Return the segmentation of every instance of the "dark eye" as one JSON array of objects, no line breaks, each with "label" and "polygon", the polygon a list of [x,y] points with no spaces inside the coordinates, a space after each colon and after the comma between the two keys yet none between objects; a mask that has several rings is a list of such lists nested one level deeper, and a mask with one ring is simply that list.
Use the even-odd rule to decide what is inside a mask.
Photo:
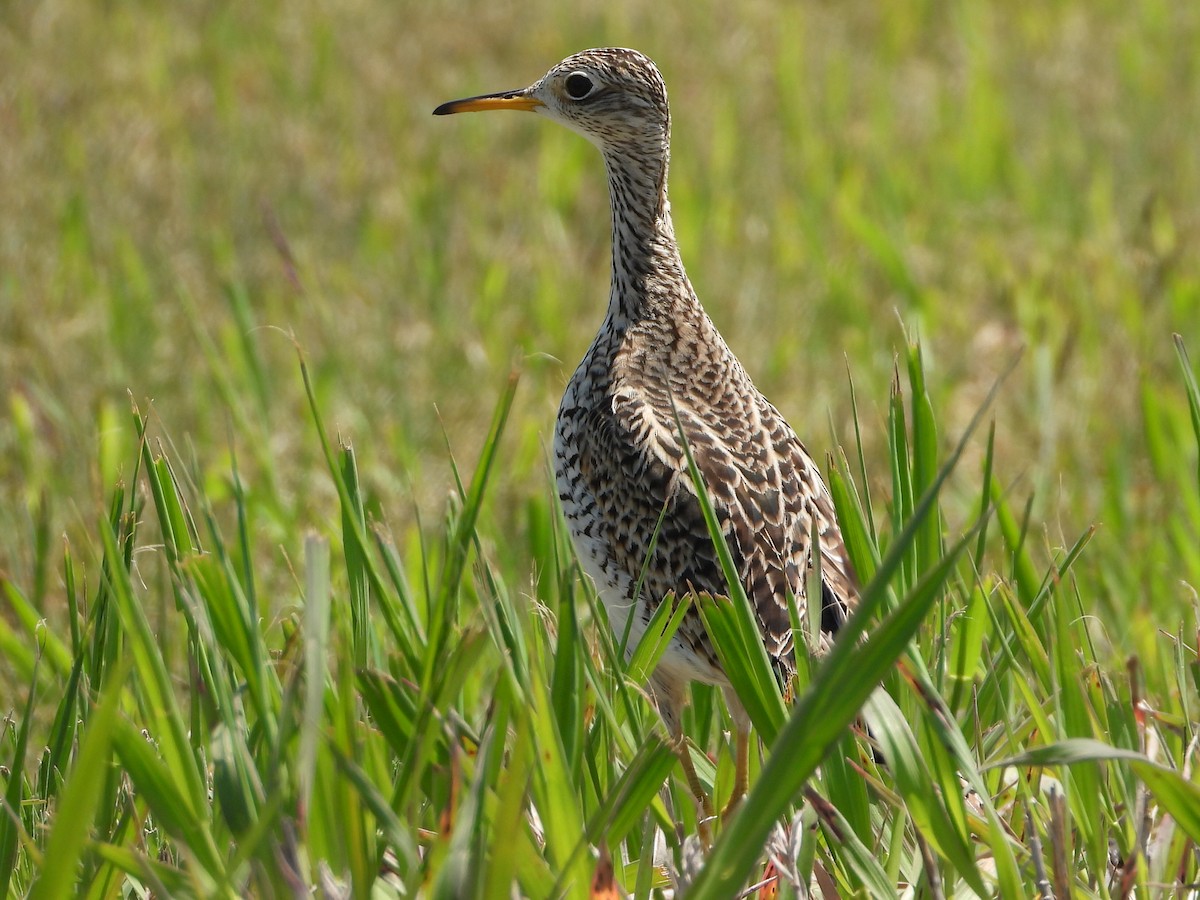
[{"label": "dark eye", "polygon": [[566,90],[569,97],[575,100],[580,100],[586,98],[593,91],[595,86],[592,80],[585,74],[581,72],[574,72],[567,77],[565,84]]}]

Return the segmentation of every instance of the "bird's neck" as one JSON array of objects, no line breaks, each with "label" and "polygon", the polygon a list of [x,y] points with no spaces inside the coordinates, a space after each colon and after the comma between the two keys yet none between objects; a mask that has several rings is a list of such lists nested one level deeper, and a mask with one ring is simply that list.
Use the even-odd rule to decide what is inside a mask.
[{"label": "bird's neck", "polygon": [[620,331],[644,319],[679,314],[675,308],[681,303],[695,303],[695,298],[683,267],[675,237],[667,194],[667,154],[640,154],[636,163],[631,162],[631,153],[605,153],[612,218],[612,280],[606,324]]}]

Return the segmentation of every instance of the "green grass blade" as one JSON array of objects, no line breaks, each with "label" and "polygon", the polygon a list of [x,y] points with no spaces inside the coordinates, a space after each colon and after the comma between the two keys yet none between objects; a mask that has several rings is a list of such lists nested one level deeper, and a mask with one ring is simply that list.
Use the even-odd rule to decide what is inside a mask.
[{"label": "green grass blade", "polygon": [[774,821],[786,810],[832,744],[857,713],[881,679],[909,645],[925,615],[940,598],[942,588],[968,538],[963,538],[863,642],[859,642],[868,624],[881,607],[901,562],[911,551],[918,532],[937,499],[938,492],[961,457],[970,438],[999,387],[998,381],[937,476],[913,511],[913,515],[888,550],[874,579],[864,588],[860,604],[814,676],[813,682],[797,703],[776,742],[756,784],[745,798],[728,829],[723,832],[691,890],[691,900],[728,898],[744,882]]},{"label": "green grass blade", "polygon": [[[887,584],[878,575],[864,591],[860,609],[845,627],[845,632],[818,669],[808,690],[800,699],[774,745],[757,782],[739,808],[732,824],[721,836],[692,890],[692,898],[726,897],[746,876],[773,822],[785,811],[832,744],[847,726],[883,676],[906,649],[926,613],[940,597],[941,589],[953,566],[954,556],[949,556],[917,585],[912,594],[880,623],[865,642],[857,642],[867,621],[863,610],[874,611],[880,604]],[[908,546],[903,540],[896,540],[879,570],[884,575],[894,572]]]},{"label": "green grass blade", "polygon": [[[124,691],[124,671],[106,687],[82,739],[79,754],[62,790],[53,824],[47,837],[45,858],[53,863],[43,868],[29,895],[30,900],[56,900],[75,894],[78,863],[88,841],[89,824],[93,821],[111,760],[113,732],[119,720],[120,695]],[[20,770],[14,770],[11,777],[20,780]]]},{"label": "green grass blade", "polygon": [[36,675],[30,679],[31,684],[19,728],[15,747],[7,768],[6,783],[3,795],[3,808],[0,812],[0,896],[8,897],[10,882],[13,875],[20,828],[26,753],[28,748],[30,730],[33,723],[37,681]]},{"label": "green grass blade", "polygon": [[[141,605],[134,596],[128,574],[122,567],[112,567],[110,586],[132,654],[139,704],[146,713],[152,737],[157,742],[162,760],[190,815],[202,818],[201,812],[207,805],[207,789],[201,777],[199,765],[193,752],[182,714],[176,701],[172,683],[154,633]],[[221,870],[210,836],[194,850],[214,874]],[[106,554],[111,558],[117,554],[116,538],[104,522],[101,534],[104,541]]]},{"label": "green grass blade", "polygon": [[331,615],[330,570],[330,550],[327,542],[315,536],[310,536],[305,542],[304,673],[304,695],[297,777],[300,793],[300,804],[302,809],[310,808],[316,775],[316,759],[324,713],[324,700],[328,675],[329,636]]},{"label": "green grass blade", "polygon": [[[1182,336],[1176,333],[1173,338],[1184,378],[1192,427],[1198,450],[1200,450],[1200,389],[1194,369],[1191,364]],[[1197,469],[1197,489],[1200,490],[1200,454],[1198,454]]]},{"label": "green grass blade", "polygon": [[364,667],[371,657],[371,643],[370,614],[371,598],[366,558],[367,546],[360,543],[359,536],[365,532],[366,518],[356,459],[352,445],[343,441],[340,451],[342,479],[346,486],[351,504],[342,506],[342,538],[349,592],[354,662],[356,667]]},{"label": "green grass blade", "polygon": [[[0,575],[0,592],[13,616],[19,623],[27,638],[35,638],[45,662],[56,675],[63,676],[72,669],[72,655],[60,637],[44,627],[44,616],[24,595],[12,581]],[[23,679],[33,678],[33,656],[27,652],[17,654],[27,660],[27,664],[22,667]],[[15,648],[20,642],[13,634],[12,639]]]},{"label": "green grass blade", "polygon": [[1075,738],[1061,741],[1041,747],[1035,748],[992,764],[991,768],[999,768],[1011,765],[1036,766],[1070,766],[1112,760],[1127,762],[1163,807],[1194,842],[1200,843],[1200,786],[1186,779],[1177,771],[1155,762],[1136,751],[1114,747],[1098,740]]},{"label": "green grass blade", "polygon": [[649,621],[639,643],[631,655],[625,675],[632,684],[644,684],[665,652],[691,606],[694,598],[690,595],[679,598],[669,595],[659,603]]},{"label": "green grass blade", "polygon": [[94,843],[91,848],[97,857],[115,869],[130,876],[158,895],[186,900],[198,896],[194,879],[187,873],[162,862],[132,848],[105,843]]},{"label": "green grass blade", "polygon": [[411,827],[401,820],[375,782],[334,744],[330,743],[329,748],[342,774],[355,789],[365,809],[370,811],[388,844],[399,856],[403,872],[407,873],[417,869],[419,862],[419,854],[413,838]]},{"label": "green grass blade", "polygon": [[857,495],[853,481],[845,473],[846,461],[843,455],[839,465],[830,463],[827,467],[828,484],[845,545],[855,571],[861,583],[868,583],[873,577],[879,562],[876,549],[877,543],[874,534],[874,526],[866,515],[864,508]]},{"label": "green grass blade", "polygon": [[942,785],[936,791],[927,760],[923,755],[903,713],[887,693],[877,689],[864,707],[864,715],[870,725],[872,734],[879,742],[905,804],[905,809],[915,825],[936,850],[949,861],[977,894],[983,896],[988,893],[978,873],[965,826],[950,810],[956,795],[961,806],[961,792],[957,784],[952,785],[953,794],[947,795]]},{"label": "green grass blade", "polygon": [[678,412],[673,406],[678,437],[685,454],[693,486],[729,592],[729,598],[696,597],[697,607],[709,633],[725,673],[759,734],[768,744],[772,743],[787,715],[778,680],[766,652],[756,614],[747,596],[686,436]]},{"label": "green grass blade", "polygon": [[39,796],[48,800],[57,794],[59,773],[65,772],[76,741],[80,720],[82,673],[84,665],[84,649],[81,645],[80,651],[64,689],[52,724],[50,741],[39,767]]},{"label": "green grass blade", "polygon": [[813,791],[809,791],[807,797],[825,834],[827,842],[838,850],[839,857],[852,872],[858,883],[865,888],[871,897],[885,897],[895,895],[896,885],[879,862],[874,851],[863,842],[837,807],[827,802]]},{"label": "green grass blade", "polygon": [[[446,538],[450,553],[444,563],[438,586],[438,598],[430,628],[430,642],[437,648],[443,636],[435,625],[445,626],[452,616],[452,610],[456,607],[459,587],[473,540],[475,527],[495,461],[500,438],[506,425],[516,392],[519,379],[517,372],[513,372],[496,406],[484,445],[470,484],[463,499],[462,509],[455,521],[453,533]],[[426,679],[432,677],[431,667],[436,661],[436,656],[431,654],[426,657],[427,664]]]},{"label": "green grass blade", "polygon": [[144,800],[165,832],[188,848],[189,854],[215,882],[222,880],[224,865],[209,826],[210,809],[206,797],[198,803],[189,794],[186,785],[161,752],[161,748],[153,745],[147,737],[128,723],[120,720],[111,737],[120,763],[136,790],[138,797]]},{"label": "green grass blade", "polygon": [[496,811],[492,821],[492,839],[488,866],[483,877],[484,889],[481,896],[490,897],[506,896],[510,892],[517,875],[518,857],[513,851],[514,837],[526,832],[525,812],[528,789],[534,763],[534,754],[531,741],[529,716],[521,714],[513,723],[515,733],[510,743],[509,758],[500,775],[496,787]]},{"label": "green grass blade", "polygon": [[242,716],[232,715],[232,726],[223,722],[215,727],[211,736],[212,780],[214,795],[219,802],[222,817],[234,835],[242,839],[257,822],[259,808],[265,804],[265,793],[252,757],[244,742],[245,722]]},{"label": "green grass blade", "polygon": [[590,877],[589,859],[586,853],[581,852],[584,830],[579,808],[576,802],[568,765],[558,731],[551,715],[550,699],[545,685],[535,679],[529,709],[532,719],[532,732],[539,755],[540,764],[534,768],[531,784],[531,794],[545,827],[547,857],[559,875],[559,886],[567,896],[585,896]]},{"label": "green grass blade", "polygon": [[[912,467],[911,479],[914,496],[921,496],[938,475],[938,440],[932,402],[927,391],[922,353],[919,342],[910,342],[908,350],[908,371],[911,395],[912,447],[911,463]],[[935,506],[925,520],[916,540],[917,572],[924,572],[935,566],[941,554],[942,523],[939,509]]]},{"label": "green grass blade", "polygon": [[656,735],[651,735],[639,746],[636,754],[629,761],[617,782],[612,787],[608,796],[589,821],[587,832],[594,841],[602,838],[613,845],[622,841],[643,818],[647,810],[674,768],[678,758],[675,750]]}]

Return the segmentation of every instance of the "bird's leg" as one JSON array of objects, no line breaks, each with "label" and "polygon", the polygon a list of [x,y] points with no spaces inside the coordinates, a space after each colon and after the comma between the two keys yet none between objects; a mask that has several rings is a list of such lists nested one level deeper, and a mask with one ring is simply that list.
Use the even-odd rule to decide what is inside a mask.
[{"label": "bird's leg", "polygon": [[682,711],[687,699],[686,684],[667,679],[661,671],[651,677],[651,688],[657,702],[660,714],[672,738],[690,790],[698,805],[698,835],[705,848],[711,846],[712,840],[710,822],[714,817],[711,799],[701,783],[693,763],[688,742],[682,727]]},{"label": "bird's leg", "polygon": [[692,760],[688,740],[679,728],[675,734],[676,750],[683,768],[688,785],[697,802],[699,811],[698,822],[698,833],[701,841],[706,848],[712,845],[712,837],[709,823],[714,817],[711,799],[701,783]]},{"label": "bird's leg", "polygon": [[729,800],[722,811],[722,820],[730,818],[736,810],[748,790],[749,734],[748,730],[740,724],[736,727],[735,764],[735,770],[733,790]]},{"label": "bird's leg", "polygon": [[735,769],[733,789],[729,800],[721,812],[723,820],[731,817],[748,790],[749,738],[750,720],[744,708],[731,688],[726,688],[724,692],[726,700],[726,705],[734,724],[735,732],[735,744],[734,757]]}]

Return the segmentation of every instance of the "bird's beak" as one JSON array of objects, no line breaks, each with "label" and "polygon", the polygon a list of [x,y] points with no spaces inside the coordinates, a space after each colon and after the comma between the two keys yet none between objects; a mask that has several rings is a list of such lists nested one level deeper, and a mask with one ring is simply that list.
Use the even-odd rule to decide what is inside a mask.
[{"label": "bird's beak", "polygon": [[448,102],[439,106],[433,111],[433,115],[446,115],[464,112],[495,110],[513,110],[532,111],[545,105],[541,101],[527,93],[528,89],[521,89],[472,97]]}]

